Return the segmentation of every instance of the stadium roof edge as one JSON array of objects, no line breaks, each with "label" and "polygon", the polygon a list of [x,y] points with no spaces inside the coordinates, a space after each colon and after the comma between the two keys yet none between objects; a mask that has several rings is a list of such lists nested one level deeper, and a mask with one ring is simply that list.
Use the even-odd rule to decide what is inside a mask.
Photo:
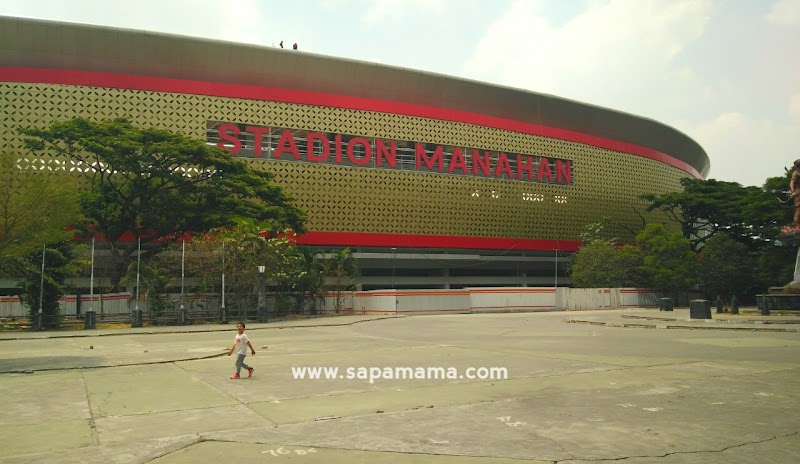
[{"label": "stadium roof edge", "polygon": [[27,67],[122,73],[272,87],[383,100],[477,113],[532,124],[569,130],[650,148],[687,163],[705,178],[710,170],[710,160],[700,145],[686,134],[658,121],[624,112],[558,96],[409,68],[299,51],[141,30],[4,16],[0,16],[0,43],[6,44],[0,51],[0,67]]}]

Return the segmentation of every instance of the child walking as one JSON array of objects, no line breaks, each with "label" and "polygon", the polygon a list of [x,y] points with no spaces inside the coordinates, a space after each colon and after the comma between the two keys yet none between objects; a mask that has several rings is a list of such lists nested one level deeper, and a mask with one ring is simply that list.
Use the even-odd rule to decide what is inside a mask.
[{"label": "child walking", "polygon": [[247,354],[247,348],[249,347],[253,355],[255,355],[255,351],[249,340],[249,337],[244,333],[245,327],[244,322],[237,322],[236,328],[237,332],[234,345],[229,351],[228,356],[231,356],[235,351],[237,355],[236,368],[236,373],[231,376],[231,379],[239,379],[241,368],[245,368],[248,372],[248,377],[252,376],[254,369],[243,362]]}]

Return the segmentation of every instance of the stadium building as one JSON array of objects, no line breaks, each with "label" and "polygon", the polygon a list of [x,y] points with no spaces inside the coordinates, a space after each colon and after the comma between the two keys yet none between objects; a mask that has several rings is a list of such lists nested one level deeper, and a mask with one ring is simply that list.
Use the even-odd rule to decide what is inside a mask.
[{"label": "stadium building", "polygon": [[621,226],[612,232],[626,240],[633,238],[623,225],[641,226],[639,194],[679,191],[681,177],[706,177],[710,166],[706,152],[690,137],[657,121],[558,97],[419,71],[304,52],[121,29],[0,17],[0,136],[5,150],[24,151],[18,127],[43,127],[55,120],[79,117],[99,120],[125,116],[137,125],[167,129],[202,139],[275,174],[275,179],[308,215],[308,232],[297,241],[324,250],[351,247],[360,265],[362,288],[456,288],[480,286],[550,286],[570,284],[564,270],[568,254],[578,250],[580,234],[588,224],[609,216]]}]

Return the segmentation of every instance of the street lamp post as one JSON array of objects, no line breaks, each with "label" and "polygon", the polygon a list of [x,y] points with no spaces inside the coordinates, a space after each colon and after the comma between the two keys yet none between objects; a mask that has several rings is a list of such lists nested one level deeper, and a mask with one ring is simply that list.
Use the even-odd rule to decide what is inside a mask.
[{"label": "street lamp post", "polygon": [[180,323],[184,325],[188,323],[188,319],[184,304],[185,270],[185,240],[181,240],[182,246],[181,271],[181,290],[179,312]]},{"label": "street lamp post", "polygon": [[222,264],[221,297],[220,320],[220,324],[228,324],[228,316],[226,307],[225,302],[225,253],[224,240],[222,243]]},{"label": "street lamp post", "polygon": [[259,264],[258,269],[258,299],[257,318],[257,322],[262,323],[267,322],[266,294],[266,285],[265,266]]},{"label": "street lamp post", "polygon": [[47,245],[43,246],[42,258],[40,286],[39,304],[38,313],[37,330],[41,331],[44,327],[43,320],[43,294],[44,280],[45,262],[45,258],[46,246]]},{"label": "street lamp post", "polygon": [[397,314],[399,304],[399,300],[395,287],[395,269],[396,253],[397,249],[393,247],[391,248],[392,254],[392,277],[391,286],[394,294],[395,304],[395,314]]},{"label": "street lamp post", "polygon": [[84,317],[84,329],[96,329],[96,313],[94,310],[93,301],[94,295],[93,291],[94,285],[94,269],[95,247],[95,237],[92,237],[91,250],[91,260],[90,283],[90,289],[89,308]]},{"label": "street lamp post", "polygon": [[141,237],[138,237],[137,242],[137,262],[136,285],[135,304],[134,311],[132,319],[132,327],[143,327],[142,315],[139,309],[139,302],[140,274],[141,248]]}]

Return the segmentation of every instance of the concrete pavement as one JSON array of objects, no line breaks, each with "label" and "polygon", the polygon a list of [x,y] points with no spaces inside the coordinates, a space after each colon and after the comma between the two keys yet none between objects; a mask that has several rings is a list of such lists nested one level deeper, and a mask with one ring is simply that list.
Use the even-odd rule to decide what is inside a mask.
[{"label": "concrete pavement", "polygon": [[[249,325],[247,330],[258,353],[246,360],[256,368],[253,378],[230,380],[234,359],[225,355],[233,340],[234,326],[170,327],[70,333],[0,333],[0,390],[6,403],[0,411],[0,463],[196,463],[222,460],[320,462],[477,463],[545,462],[571,463],[606,462],[647,463],[800,462],[800,336],[797,316],[715,315],[713,322],[688,321],[688,311],[679,308],[673,313],[639,310],[375,318],[359,316]],[[380,368],[451,368],[456,378],[347,379],[346,368]],[[338,375],[326,380],[298,379],[291,368],[338,367]],[[507,379],[470,380],[464,377],[468,368],[505,367]]]}]

